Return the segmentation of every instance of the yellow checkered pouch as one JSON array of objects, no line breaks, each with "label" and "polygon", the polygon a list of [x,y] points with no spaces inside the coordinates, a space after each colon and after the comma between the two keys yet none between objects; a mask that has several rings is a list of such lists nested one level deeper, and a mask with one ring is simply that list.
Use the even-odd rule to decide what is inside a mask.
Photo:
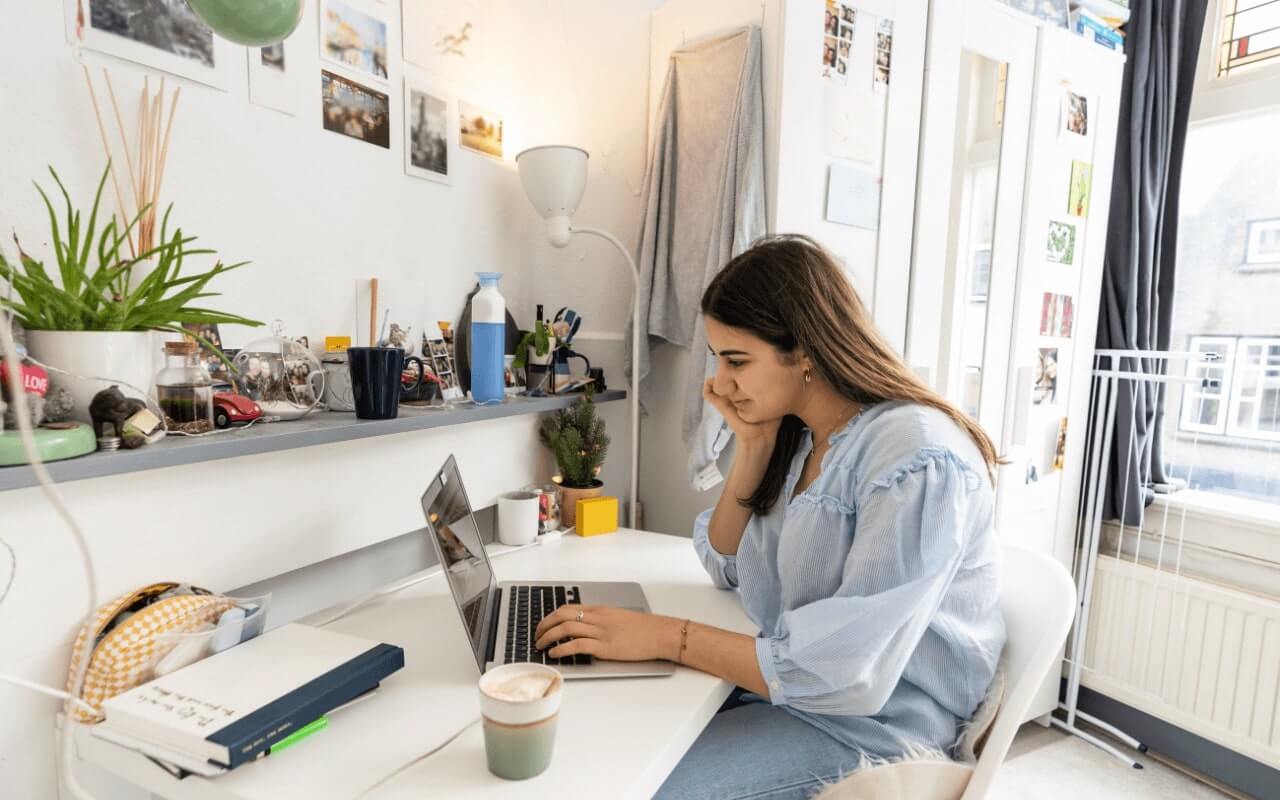
[{"label": "yellow checkered pouch", "polygon": [[212,629],[224,613],[239,604],[235,599],[197,588],[173,583],[156,583],[124,594],[102,605],[92,620],[82,627],[74,644],[68,678],[68,692],[72,691],[75,674],[86,657],[89,663],[80,697],[99,713],[93,716],[79,706],[72,709],[73,718],[86,724],[102,720],[101,705],[108,699],[154,679],[156,665],[178,645],[184,635]]}]

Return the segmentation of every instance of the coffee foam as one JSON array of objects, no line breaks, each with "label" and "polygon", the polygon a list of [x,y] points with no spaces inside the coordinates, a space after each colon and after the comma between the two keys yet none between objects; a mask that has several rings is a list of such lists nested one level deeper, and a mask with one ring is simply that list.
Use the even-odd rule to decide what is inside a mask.
[{"label": "coffee foam", "polygon": [[541,671],[530,671],[511,675],[502,680],[481,686],[484,693],[496,699],[511,702],[528,702],[542,698],[552,684],[561,682],[559,676],[551,675]]}]

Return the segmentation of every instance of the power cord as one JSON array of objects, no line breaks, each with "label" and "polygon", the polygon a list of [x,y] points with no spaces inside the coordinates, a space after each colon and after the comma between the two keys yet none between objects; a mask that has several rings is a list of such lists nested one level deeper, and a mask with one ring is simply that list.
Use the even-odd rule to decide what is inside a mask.
[{"label": "power cord", "polygon": [[[27,404],[21,401],[24,395],[20,370],[15,367],[20,363],[11,329],[10,314],[0,315],[0,348],[6,361],[16,368],[7,369],[10,395],[15,399],[14,408],[20,437],[28,461],[47,499],[69,529],[79,549],[85,571],[88,608],[84,623],[89,624],[95,618],[98,589],[93,563],[83,531],[65,504],[41,459],[34,439],[32,422]],[[73,727],[76,723],[69,712],[81,693],[89,662],[89,658],[82,658],[72,677],[59,743],[59,760],[64,784],[70,794],[78,800],[93,800],[92,796],[80,786],[74,774],[72,758],[73,744]],[[5,596],[16,577],[17,566],[16,553],[5,543],[14,559],[13,573],[5,589]],[[30,682],[11,676],[3,676],[6,682],[30,688]],[[45,693],[58,692],[47,687],[40,687],[35,690]]]}]

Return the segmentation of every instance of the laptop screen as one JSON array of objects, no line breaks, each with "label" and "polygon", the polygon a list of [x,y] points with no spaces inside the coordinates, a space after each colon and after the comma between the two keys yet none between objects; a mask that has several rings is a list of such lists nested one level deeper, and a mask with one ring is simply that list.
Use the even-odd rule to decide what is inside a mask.
[{"label": "laptop screen", "polygon": [[422,497],[423,510],[442,566],[461,614],[479,666],[483,670],[487,655],[486,605],[496,584],[455,459],[451,454]]}]

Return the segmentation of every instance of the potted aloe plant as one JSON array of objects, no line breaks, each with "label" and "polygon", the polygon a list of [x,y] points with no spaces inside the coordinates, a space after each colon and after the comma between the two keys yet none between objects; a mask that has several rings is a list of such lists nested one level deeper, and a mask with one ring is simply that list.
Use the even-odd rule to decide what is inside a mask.
[{"label": "potted aloe plant", "polygon": [[114,381],[149,391],[156,368],[153,331],[166,331],[191,336],[215,352],[220,352],[212,344],[183,327],[186,323],[262,325],[257,321],[206,308],[198,302],[218,294],[207,290],[212,279],[249,262],[226,265],[219,261],[207,271],[185,275],[182,270],[187,257],[212,254],[214,250],[191,248],[194,236],[185,236],[180,228],[169,234],[169,209],[165,212],[156,244],[134,253],[130,234],[149,209],[145,208],[125,224],[113,217],[99,228],[97,215],[110,168],[109,164],[98,183],[93,205],[86,218],[73,207],[67,190],[51,166],[50,171],[66,207],[62,224],[47,193],[35,184],[48,212],[56,276],[18,243],[18,260],[10,263],[0,251],[0,277],[13,291],[0,291],[0,302],[27,330],[31,354],[38,360],[74,375],[107,378],[111,381],[61,380],[73,397],[76,417],[88,421],[88,406],[94,394]]},{"label": "potted aloe plant", "polygon": [[599,418],[592,398],[593,392],[588,388],[585,394],[571,406],[554,412],[543,421],[539,431],[541,442],[553,452],[560,472],[558,481],[563,492],[562,521],[566,527],[576,524],[576,500],[602,496],[604,484],[598,477],[609,448],[610,438],[606,432],[603,420]]}]

